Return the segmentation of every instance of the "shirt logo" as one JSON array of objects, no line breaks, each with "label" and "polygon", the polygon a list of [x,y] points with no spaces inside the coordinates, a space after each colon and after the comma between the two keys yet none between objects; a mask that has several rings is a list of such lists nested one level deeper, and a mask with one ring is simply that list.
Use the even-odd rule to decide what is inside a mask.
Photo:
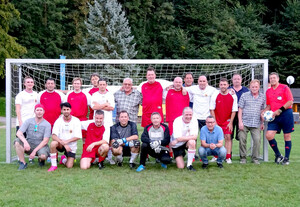
[{"label": "shirt logo", "polygon": [[278,100],[282,100],[282,97],[280,96],[277,97]]}]

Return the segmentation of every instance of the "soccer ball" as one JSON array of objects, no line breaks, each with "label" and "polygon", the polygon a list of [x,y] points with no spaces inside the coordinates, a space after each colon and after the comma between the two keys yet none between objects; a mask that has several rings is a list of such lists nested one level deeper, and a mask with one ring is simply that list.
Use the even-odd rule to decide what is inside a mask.
[{"label": "soccer ball", "polygon": [[269,110],[270,111],[265,111],[263,117],[264,117],[264,121],[269,122],[273,121],[275,119],[271,116],[273,116],[273,111]]}]

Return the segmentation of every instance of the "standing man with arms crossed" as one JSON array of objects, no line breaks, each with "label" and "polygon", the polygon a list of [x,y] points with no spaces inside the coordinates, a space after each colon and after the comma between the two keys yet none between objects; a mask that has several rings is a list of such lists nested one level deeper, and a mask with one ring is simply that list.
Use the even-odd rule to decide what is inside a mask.
[{"label": "standing man with arms crossed", "polygon": [[[24,153],[29,154],[29,159],[33,159],[36,155],[39,157],[38,160],[40,166],[44,166],[46,160],[49,155],[50,150],[49,149],[48,142],[51,135],[51,126],[43,117],[44,113],[45,113],[43,105],[37,104],[34,111],[35,115],[35,118],[30,118],[25,121],[17,132],[17,137],[14,143],[15,148],[20,161],[19,170],[27,169],[27,163],[25,162]],[[25,138],[24,133],[28,136]]]},{"label": "standing man with arms crossed", "polygon": [[118,166],[122,167],[123,163],[123,156],[126,156],[131,155],[129,165],[131,169],[135,168],[136,164],[135,165],[135,161],[138,156],[140,147],[140,143],[138,139],[138,132],[136,124],[133,122],[129,121],[129,116],[127,112],[128,111],[121,111],[119,114],[119,122],[111,127],[111,131],[110,138],[112,145],[112,152],[113,154],[116,158]]},{"label": "standing man with arms crossed", "polygon": [[176,162],[178,168],[184,168],[184,161],[185,151],[187,148],[188,152],[187,169],[191,171],[196,171],[192,165],[192,164],[196,150],[196,140],[199,132],[197,119],[193,117],[193,112],[191,108],[186,106],[183,110],[182,114],[183,115],[176,118],[173,124],[174,130],[172,138],[170,144],[172,148]]},{"label": "standing man with arms crossed", "polygon": [[26,76],[23,81],[25,88],[24,90],[17,94],[15,101],[16,113],[17,117],[16,122],[16,128],[17,132],[18,130],[27,119],[32,118],[34,117],[35,111],[34,109],[38,99],[38,95],[37,92],[33,91],[34,83],[34,81],[32,77]]},{"label": "standing man with arms crossed", "polygon": [[[241,85],[242,83],[242,77],[241,75],[236,73],[232,77],[232,82],[233,86],[230,86],[229,89],[233,90],[237,97],[239,104],[239,101],[243,93],[248,92],[249,90],[248,88]],[[239,117],[236,115],[233,122],[233,131],[231,137],[231,139],[234,139],[234,136],[237,141],[239,138],[238,134],[239,128]]]},{"label": "standing man with arms crossed", "polygon": [[202,167],[203,169],[207,169],[208,165],[208,161],[207,156],[213,155],[218,157],[217,160],[217,164],[219,168],[223,168],[223,164],[222,163],[226,156],[226,150],[223,145],[224,135],[221,127],[217,126],[216,122],[214,117],[210,115],[210,116],[207,117],[206,122],[206,126],[202,127],[200,134],[201,146],[198,151],[201,158],[203,162]]},{"label": "standing man with arms crossed", "polygon": [[169,130],[168,126],[162,123],[161,122],[161,117],[160,113],[156,112],[153,112],[151,116],[151,121],[152,123],[146,126],[141,137],[142,145],[141,147],[140,164],[136,171],[139,172],[145,170],[145,166],[147,157],[148,154],[153,157],[159,159],[161,163],[161,166],[166,169],[167,168],[167,164],[171,163],[171,159],[169,155],[168,148],[167,150],[166,145],[168,145],[170,141],[170,137]]},{"label": "standing man with arms crossed", "polygon": [[[279,75],[274,72],[269,75],[269,79],[271,86],[266,92],[266,107],[263,112],[269,110],[273,110],[273,116],[275,120],[271,122],[268,122],[268,127],[266,135],[266,139],[270,142],[269,143],[275,154],[275,163],[279,164],[280,162],[284,165],[289,165],[289,158],[292,145],[291,140],[291,134],[294,130],[294,124],[292,107],[293,101],[293,97],[289,87],[286,85],[279,83]],[[278,148],[277,143],[274,137],[276,133],[280,133],[281,129],[283,130],[285,145],[285,157],[282,156]]]},{"label": "standing man with arms crossed", "polygon": [[54,123],[58,118],[61,114],[61,111],[60,104],[64,102],[65,100],[65,96],[62,92],[55,90],[55,80],[52,78],[47,78],[45,86],[46,86],[46,90],[40,92],[38,98],[38,102],[42,104],[44,106],[45,110],[44,118],[51,124],[51,127],[53,127]]},{"label": "standing man with arms crossed", "polygon": [[129,121],[136,123],[137,121],[138,115],[139,105],[141,105],[143,100],[142,94],[137,90],[132,88],[133,84],[133,83],[131,78],[125,78],[123,81],[123,90],[118,90],[114,95],[117,111],[117,115],[116,120],[118,120],[120,112],[122,111],[126,111],[129,115]]},{"label": "standing man with arms crossed", "polygon": [[98,165],[100,170],[104,168],[104,161],[109,149],[109,145],[110,128],[108,127],[104,127],[103,123],[104,117],[104,112],[101,110],[97,110],[95,111],[95,115],[94,117],[95,121],[89,124],[86,129],[87,129],[87,133],[86,142],[84,146],[83,145],[83,150],[80,162],[80,168],[82,169],[86,169],[90,168],[91,164],[95,159],[97,156],[99,159],[99,163]]},{"label": "standing man with arms crossed", "polygon": [[242,94],[239,103],[238,115],[239,125],[239,131],[238,135],[239,139],[240,161],[241,165],[246,163],[247,150],[246,145],[247,147],[247,135],[249,131],[250,131],[253,142],[252,153],[252,162],[255,164],[260,164],[258,160],[259,156],[260,147],[261,139],[261,132],[264,128],[264,123],[261,114],[262,110],[264,109],[265,97],[262,93],[259,92],[260,88],[260,80],[255,79],[250,82],[250,91]]},{"label": "standing man with arms crossed", "polygon": [[55,171],[57,168],[57,151],[64,152],[64,155],[61,156],[60,164],[64,164],[68,168],[72,168],[74,163],[77,147],[77,141],[82,138],[81,129],[81,124],[79,119],[71,115],[71,105],[67,102],[61,104],[61,110],[62,116],[59,117],[55,122],[52,133],[52,141],[50,145],[51,166],[47,171]]},{"label": "standing man with arms crossed", "polygon": [[238,111],[237,98],[236,94],[231,95],[228,90],[228,85],[229,87],[228,80],[225,78],[221,78],[219,83],[220,91],[217,92],[212,96],[211,101],[210,107],[211,111],[211,115],[215,118],[218,125],[222,128],[225,138],[225,146],[227,153],[226,158],[226,162],[229,164],[233,163],[232,162],[231,158],[232,144],[231,136],[233,127],[233,121],[237,111]]}]

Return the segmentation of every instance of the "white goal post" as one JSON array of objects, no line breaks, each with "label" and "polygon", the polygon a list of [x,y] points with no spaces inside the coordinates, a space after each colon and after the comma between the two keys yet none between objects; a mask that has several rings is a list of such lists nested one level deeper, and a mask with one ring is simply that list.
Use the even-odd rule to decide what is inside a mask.
[{"label": "white goal post", "polygon": [[[84,85],[90,85],[90,75],[95,72],[108,80],[108,85],[120,86],[124,78],[129,77],[133,79],[133,84],[137,85],[146,80],[146,71],[149,66],[153,66],[156,70],[157,78],[172,81],[177,76],[183,77],[186,72],[193,72],[196,85],[199,75],[206,75],[210,86],[218,87],[219,78],[224,77],[230,80],[233,74],[238,73],[242,75],[243,79],[243,85],[247,87],[252,79],[258,79],[263,83],[261,89],[265,93],[268,86],[268,59],[226,59],[222,60],[218,59],[181,59],[167,60],[139,59],[135,60],[107,59],[18,59],[6,59],[6,152],[6,162],[9,163],[16,158],[12,154],[12,142],[15,137],[15,130],[12,126],[12,118],[16,117],[15,110],[14,98],[23,88],[22,80],[26,76],[32,76],[35,81],[35,85],[34,90],[38,92],[44,90],[44,86],[46,79],[50,77],[55,79],[57,88],[64,89],[71,84],[73,77],[82,77]],[[264,131],[263,148],[263,160],[268,162],[268,143],[265,138],[265,133]]]}]

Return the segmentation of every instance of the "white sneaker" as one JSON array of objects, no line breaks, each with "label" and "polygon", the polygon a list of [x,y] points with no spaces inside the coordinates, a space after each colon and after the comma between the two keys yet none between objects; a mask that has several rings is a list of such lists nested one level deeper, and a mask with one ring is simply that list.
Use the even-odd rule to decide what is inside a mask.
[{"label": "white sneaker", "polygon": [[228,164],[232,164],[232,162],[231,158],[227,158],[229,159],[226,159],[226,163]]},{"label": "white sneaker", "polygon": [[110,164],[111,165],[115,165],[117,163],[112,159],[110,159],[106,158],[106,162],[107,160]]},{"label": "white sneaker", "polygon": [[217,160],[217,158],[213,156],[211,160],[209,161],[212,162],[216,162]]}]

